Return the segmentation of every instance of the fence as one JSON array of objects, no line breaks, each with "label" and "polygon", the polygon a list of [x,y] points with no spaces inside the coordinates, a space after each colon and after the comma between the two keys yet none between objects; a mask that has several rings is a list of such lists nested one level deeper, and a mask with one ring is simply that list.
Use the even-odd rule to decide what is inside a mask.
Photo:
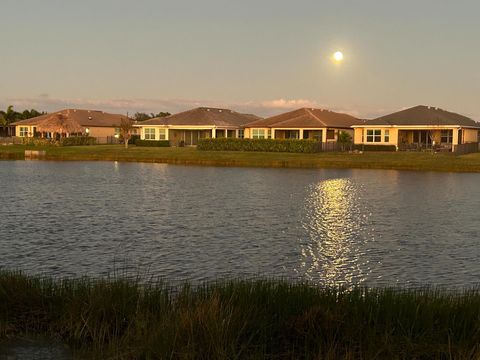
[{"label": "fence", "polygon": [[476,143],[467,143],[463,144],[455,145],[453,150],[456,154],[461,155],[471,153],[479,152],[479,143],[474,142]]},{"label": "fence", "polygon": [[107,137],[96,137],[96,143],[99,144],[121,144],[120,139],[113,136],[109,136]]},{"label": "fence", "polygon": [[321,143],[320,151],[323,152],[343,152],[352,151],[354,147],[352,143],[348,143],[328,142],[321,142],[320,145]]}]

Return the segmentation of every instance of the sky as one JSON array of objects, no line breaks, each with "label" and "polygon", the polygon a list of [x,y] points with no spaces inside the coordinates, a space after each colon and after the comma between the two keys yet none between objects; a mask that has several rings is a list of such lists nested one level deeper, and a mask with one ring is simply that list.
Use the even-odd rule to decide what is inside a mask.
[{"label": "sky", "polygon": [[[334,0],[255,0],[150,0],[0,0],[1,16],[0,29],[0,109],[12,103],[18,111],[28,107],[49,112],[65,108],[84,108],[123,113],[168,111],[172,113],[199,106],[225,107],[262,116],[272,115],[301,107],[317,107],[346,112],[362,118],[372,118],[415,105],[425,104],[460,113],[480,121],[480,21],[480,2],[465,0],[452,1],[434,0]],[[335,64],[330,57],[339,49],[346,56],[342,64]]]}]

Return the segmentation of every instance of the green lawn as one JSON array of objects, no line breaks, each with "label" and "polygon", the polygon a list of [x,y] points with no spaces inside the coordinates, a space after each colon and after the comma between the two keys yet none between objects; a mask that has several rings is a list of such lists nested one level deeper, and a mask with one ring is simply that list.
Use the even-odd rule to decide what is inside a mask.
[{"label": "green lawn", "polygon": [[207,151],[199,151],[194,148],[155,148],[130,146],[128,150],[119,145],[108,145],[65,147],[28,147],[20,145],[0,146],[0,158],[9,159],[23,159],[25,149],[46,150],[46,160],[94,160],[151,162],[190,165],[260,167],[311,168],[356,168],[435,171],[480,172],[480,153],[458,156],[448,153],[432,154],[428,153],[400,152],[396,153],[378,152],[371,152],[360,154],[338,153],[323,153],[309,154],[287,153],[239,152]]}]

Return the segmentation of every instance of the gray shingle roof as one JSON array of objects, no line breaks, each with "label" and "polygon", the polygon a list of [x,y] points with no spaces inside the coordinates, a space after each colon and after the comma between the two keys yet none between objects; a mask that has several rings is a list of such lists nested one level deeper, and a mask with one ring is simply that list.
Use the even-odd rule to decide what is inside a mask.
[{"label": "gray shingle roof", "polygon": [[68,118],[84,127],[116,127],[120,126],[122,118],[123,119],[127,117],[124,115],[107,113],[102,111],[92,110],[65,109],[52,113],[43,115],[29,119],[14,122],[12,125],[37,125],[40,121],[57,114]]},{"label": "gray shingle roof", "polygon": [[149,125],[182,126],[200,126],[235,127],[240,127],[249,122],[260,119],[260,118],[254,115],[239,113],[229,109],[210,108],[204,107],[197,108],[164,117],[155,118],[138,123],[141,126]]},{"label": "gray shingle roof", "polygon": [[400,126],[446,126],[450,125],[455,126],[478,127],[480,128],[480,124],[465,116],[433,107],[420,105],[407,109],[403,110],[387,115],[371,120],[366,121],[365,125]]},{"label": "gray shingle roof", "polygon": [[247,124],[246,127],[261,128],[261,127],[274,128],[323,128],[327,127],[338,128],[349,128],[353,125],[363,124],[363,121],[347,114],[334,112],[329,110],[321,109],[301,108],[292,111]]}]

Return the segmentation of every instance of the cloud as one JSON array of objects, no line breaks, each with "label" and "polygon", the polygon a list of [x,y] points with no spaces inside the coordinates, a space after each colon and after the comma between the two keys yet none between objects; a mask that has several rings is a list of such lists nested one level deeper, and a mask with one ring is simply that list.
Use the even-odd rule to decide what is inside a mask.
[{"label": "cloud", "polygon": [[136,98],[96,99],[74,98],[67,99],[52,97],[47,94],[42,94],[37,97],[0,99],[0,108],[4,108],[9,105],[13,105],[17,110],[21,110],[34,108],[40,111],[51,112],[67,108],[99,110],[116,113],[126,114],[127,112],[131,115],[136,112],[157,113],[161,111],[167,111],[171,113],[175,113],[200,106],[228,108],[239,112],[250,113],[266,117],[303,107],[328,109],[334,111],[347,113],[362,118],[373,118],[388,113],[385,109],[376,109],[360,108],[356,106],[335,106],[331,104],[324,104],[314,100],[304,99],[283,99],[285,98],[255,101],[235,102],[194,99],[146,99]]}]

